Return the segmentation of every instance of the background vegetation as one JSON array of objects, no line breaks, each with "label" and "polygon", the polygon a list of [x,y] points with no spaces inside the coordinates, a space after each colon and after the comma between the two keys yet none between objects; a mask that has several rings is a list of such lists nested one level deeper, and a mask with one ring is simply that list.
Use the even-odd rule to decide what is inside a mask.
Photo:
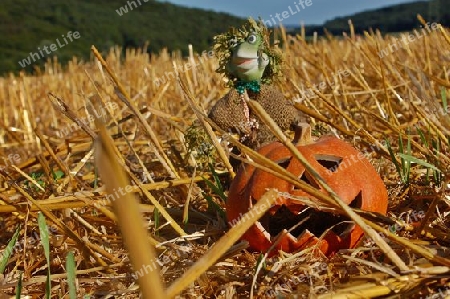
[{"label": "background vegetation", "polygon": [[[81,38],[51,54],[57,56],[59,61],[65,63],[74,56],[87,60],[90,58],[89,47],[94,44],[103,52],[116,44],[124,49],[128,47],[142,47],[148,42],[147,53],[157,53],[163,48],[170,50],[180,50],[186,55],[188,50],[186,45],[191,44],[198,53],[210,48],[213,36],[226,30],[231,26],[240,25],[244,20],[227,14],[177,6],[169,3],[152,0],[145,2],[141,1],[142,5],[119,17],[116,10],[128,3],[123,0],[99,1],[79,0],[44,0],[40,1],[26,0],[3,0],[0,9],[0,74],[22,69],[18,62],[26,58],[30,52],[36,52],[38,47],[54,42],[69,31],[80,31]],[[418,27],[416,14],[421,13],[429,22],[438,21],[444,25],[450,25],[450,11],[444,8],[450,7],[450,0],[431,0],[398,5],[334,19],[326,22],[322,25],[306,26],[306,35],[312,35],[315,31],[323,35],[325,27],[331,33],[339,35],[348,28],[348,19],[351,18],[358,33],[371,28],[379,28],[383,33],[407,31]],[[46,59],[42,59],[25,68],[28,72],[34,71],[34,67],[43,65]],[[300,28],[290,28],[289,32],[294,33],[298,32]]]},{"label": "background vegetation", "polygon": [[[0,7],[0,73],[22,69],[18,62],[27,57],[30,52],[37,52],[37,48],[47,43],[55,43],[55,40],[70,31],[78,31],[82,37],[50,55],[56,54],[60,62],[66,62],[74,56],[86,59],[90,57],[90,46],[95,44],[100,51],[107,51],[113,46],[118,45],[124,48],[133,47],[141,47],[149,42],[147,51],[155,53],[166,47],[170,50],[179,49],[187,53],[187,44],[192,44],[195,50],[200,52],[210,47],[213,36],[227,30],[229,26],[236,26],[241,24],[243,20],[228,14],[183,7],[151,0],[147,2],[141,1],[142,5],[119,17],[116,10],[128,3],[123,0],[114,0],[110,1],[70,0],[65,1],[53,0],[34,1],[30,0],[5,0]],[[36,65],[43,65],[46,59],[41,59]],[[32,65],[25,70],[32,71]]]},{"label": "background vegetation", "polygon": [[377,29],[384,33],[402,32],[414,29],[419,27],[416,16],[419,12],[428,22],[438,22],[444,25],[450,25],[450,10],[448,9],[450,5],[450,0],[432,0],[428,1],[420,1],[409,3],[394,5],[383,8],[362,12],[349,16],[339,17],[326,22],[322,25],[318,26],[307,26],[306,31],[309,36],[316,30],[319,34],[323,34],[325,29],[334,34],[340,34],[348,29],[348,20],[351,19],[355,27],[356,32],[361,33],[366,30],[373,29]]}]

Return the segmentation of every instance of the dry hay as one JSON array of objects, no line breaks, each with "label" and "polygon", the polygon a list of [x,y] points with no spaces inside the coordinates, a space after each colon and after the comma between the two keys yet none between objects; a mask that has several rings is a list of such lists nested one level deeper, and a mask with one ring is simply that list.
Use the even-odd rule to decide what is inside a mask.
[{"label": "dry hay", "polygon": [[[358,36],[352,33],[341,38],[329,36],[306,42],[303,36],[291,37],[280,31],[286,61],[283,79],[277,85],[288,98],[297,102],[297,108],[309,115],[316,134],[332,133],[344,138],[368,156],[388,187],[390,196],[389,219],[364,220],[369,226],[378,230],[383,227],[387,247],[380,241],[366,240],[358,249],[342,251],[330,259],[314,255],[314,248],[294,254],[282,253],[259,264],[259,254],[246,251],[243,243],[232,245],[242,232],[243,226],[224,235],[229,228],[217,210],[208,208],[206,197],[211,196],[216,204],[223,207],[223,202],[203,180],[212,176],[209,168],[195,168],[185,144],[184,133],[193,122],[203,117],[214,103],[228,91],[223,80],[216,72],[217,60],[207,55],[192,54],[186,60],[177,53],[164,52],[150,57],[139,50],[127,50],[124,59],[116,47],[106,54],[103,65],[99,54],[93,63],[74,60],[63,70],[57,61],[49,61],[39,76],[13,75],[0,79],[0,133],[2,157],[0,203],[2,242],[5,246],[17,227],[21,225],[19,240],[8,262],[0,289],[5,296],[14,294],[19,274],[23,272],[23,293],[35,298],[43,297],[47,265],[39,239],[37,220],[38,211],[43,211],[50,226],[52,289],[53,297],[67,296],[65,260],[68,251],[74,251],[77,264],[78,298],[88,293],[94,298],[137,298],[139,293],[119,229],[126,226],[114,206],[121,197],[118,187],[128,183],[124,181],[113,183],[120,171],[125,172],[132,182],[123,194],[138,196],[149,237],[133,241],[148,247],[156,245],[154,262],[141,269],[161,277],[166,293],[184,298],[268,298],[276,296],[290,298],[332,298],[367,298],[382,296],[421,298],[442,298],[449,287],[449,199],[448,195],[450,124],[447,112],[442,107],[442,94],[450,91],[450,35],[448,29],[429,27],[409,38],[409,42],[401,41],[401,36],[382,36],[377,31]],[[400,152],[399,135],[405,145],[410,137],[412,155],[436,166],[443,175],[442,187],[436,186],[433,179],[426,180],[426,166],[412,164],[409,186],[402,183],[383,140],[389,139],[396,154]],[[99,178],[94,162],[93,138],[98,140],[102,125],[93,121],[97,117],[107,124],[107,134],[114,139],[114,146],[102,144],[109,154],[104,154]],[[226,164],[218,158],[214,166],[225,186],[230,182]],[[51,173],[62,170],[65,176],[56,180]],[[107,196],[104,182],[110,184],[113,195]],[[421,129],[427,142],[423,142],[417,129]],[[383,49],[387,55],[383,58],[378,55]],[[439,153],[434,149],[439,142]]]}]

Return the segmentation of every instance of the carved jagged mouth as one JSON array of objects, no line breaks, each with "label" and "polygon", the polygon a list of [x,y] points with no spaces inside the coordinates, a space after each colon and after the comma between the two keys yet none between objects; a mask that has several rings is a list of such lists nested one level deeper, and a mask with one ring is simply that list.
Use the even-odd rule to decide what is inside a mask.
[{"label": "carved jagged mouth", "polygon": [[[327,212],[320,211],[310,208],[305,208],[301,205],[296,207],[295,206],[289,207],[283,204],[272,207],[259,221],[257,226],[264,234],[268,240],[273,241],[283,232],[288,231],[287,236],[294,240],[298,239],[307,231],[319,238],[327,232],[331,231],[343,239],[351,232],[355,225],[353,221],[348,217]],[[330,172],[336,172],[339,168],[343,159],[340,157],[329,155],[315,155],[314,157],[319,164]],[[314,187],[319,188],[318,184],[311,175],[304,171],[299,177],[300,180]],[[357,208],[361,208],[362,204],[362,194],[360,191],[357,196],[350,202],[350,207]],[[288,169],[292,161],[292,157],[286,157],[275,162],[281,167]],[[293,192],[297,188],[293,186]]]},{"label": "carved jagged mouth", "polygon": [[[355,225],[353,221],[348,217],[327,212],[319,211],[311,208],[307,208],[297,214],[291,211],[285,204],[273,207],[267,212],[263,216],[256,225],[264,234],[267,239],[273,242],[282,232],[287,231],[287,236],[295,240],[297,240],[304,233],[308,231],[319,238],[327,232],[331,231],[341,238],[344,238],[350,234]],[[352,202],[349,206],[360,208],[361,202],[361,192]]]}]

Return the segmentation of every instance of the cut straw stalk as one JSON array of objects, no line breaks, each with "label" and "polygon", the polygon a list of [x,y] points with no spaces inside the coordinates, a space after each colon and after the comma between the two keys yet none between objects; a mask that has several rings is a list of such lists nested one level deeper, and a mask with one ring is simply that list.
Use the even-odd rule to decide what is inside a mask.
[{"label": "cut straw stalk", "polygon": [[[404,131],[416,123],[427,124],[428,119],[412,109],[416,105],[428,114],[433,106],[423,97],[430,93],[430,100],[438,102],[437,92],[440,87],[450,88],[448,69],[450,40],[447,29],[439,25],[439,29],[427,37],[426,44],[418,41],[398,49],[383,59],[384,77],[394,111],[403,124],[393,132],[374,116],[378,114],[383,119],[388,120],[387,101],[382,79],[377,49],[389,49],[396,40],[396,36],[383,38],[379,32],[351,39],[330,38],[318,41],[316,34],[310,45],[298,36],[287,37],[288,47],[286,77],[295,82],[310,82],[312,86],[317,80],[332,81],[326,89],[318,88],[322,93],[377,139],[387,133],[397,142],[399,135],[404,137]],[[16,150],[22,159],[27,159],[39,149],[36,136],[30,129],[35,118],[40,120],[38,124],[45,138],[54,149],[56,155],[70,168],[77,163],[82,152],[89,151],[92,144],[90,137],[67,136],[65,142],[54,137],[52,128],[58,128],[62,115],[56,116],[49,101],[40,102],[38,97],[52,90],[62,97],[71,99],[70,104],[76,113],[86,104],[78,92],[89,94],[93,92],[90,82],[94,82],[105,97],[114,97],[108,74],[101,67],[97,80],[86,80],[86,71],[92,71],[98,66],[98,62],[84,62],[73,60],[69,65],[66,73],[54,62],[47,63],[42,73],[24,80],[13,75],[0,79],[0,96],[2,104],[0,142],[2,151]],[[125,75],[131,90],[139,91],[132,101],[144,99],[148,103],[166,113],[189,121],[195,118],[174,80],[155,89],[154,79],[166,71],[173,71],[168,62],[174,60],[180,65],[184,62],[178,54],[165,52],[149,56],[145,51],[141,53],[128,50],[123,58],[121,48],[117,47],[108,54],[107,61],[113,70]],[[103,191],[90,189],[90,185],[83,189],[90,198],[81,195],[79,200],[74,200],[73,191],[79,189],[74,180],[76,176],[71,178],[69,184],[64,186],[59,179],[56,183],[63,188],[52,194],[37,192],[33,193],[41,206],[49,211],[73,205],[90,206],[105,195]],[[204,108],[226,91],[215,71],[217,60],[209,59],[197,65],[197,85],[190,90],[200,101],[195,103]],[[363,142],[371,146],[370,140],[317,97],[306,96],[302,104],[316,110],[316,115],[310,115],[318,121],[327,123],[341,133],[352,138],[356,144]],[[211,279],[210,292],[217,293],[222,290],[235,292],[235,297],[246,297],[249,285],[235,278],[248,274],[248,269],[227,268],[232,276],[219,277],[215,267],[207,275]],[[0,206],[0,210],[17,211],[24,215],[28,211],[40,210],[36,206],[20,199],[24,197],[14,189],[12,182],[24,177],[7,168],[14,174],[3,180],[0,196],[8,206]],[[446,243],[448,233],[445,216],[448,211],[444,203],[439,209],[439,217],[425,229],[433,236],[420,235],[418,240],[409,239],[417,244],[423,244],[425,240],[440,244]],[[403,212],[399,208],[405,204],[412,209],[424,209],[422,201],[409,196],[416,192],[429,192],[413,184],[411,193],[392,196],[393,203],[390,212],[396,214]],[[435,139],[442,147],[436,158],[440,167],[448,169],[448,159],[449,143],[435,130],[441,130],[446,136],[444,114],[440,125],[432,126],[429,138]],[[95,272],[107,269],[99,267],[85,270],[86,280],[80,280],[80,290],[87,287],[92,293],[106,286],[102,284],[111,280],[107,277],[100,278]],[[449,283],[443,275],[431,276],[409,292],[404,289],[394,289],[390,296],[395,296],[394,291],[401,292],[396,296],[418,297],[417,290]],[[391,169],[389,160],[376,158],[376,162],[394,192],[396,176]],[[42,170],[42,159],[31,158],[16,164],[25,173]],[[177,127],[164,127],[157,121],[150,125],[155,132],[164,132],[164,139],[169,141]],[[96,179],[96,174],[87,163],[83,170],[84,176],[78,176],[85,184]],[[343,67],[352,69],[351,76],[334,79],[329,75],[332,71]],[[278,84],[288,98],[302,93],[287,84]],[[147,143],[149,138],[140,129],[132,145]],[[30,284],[45,282],[46,276],[32,277],[22,285],[37,289]],[[187,292],[194,297],[206,296],[202,288],[189,286]],[[44,196],[59,196],[72,200],[51,204],[50,200],[40,200]],[[401,252],[411,252],[409,245],[393,239]],[[118,121],[126,127],[135,116],[130,114]],[[90,222],[111,223],[102,215],[98,215]],[[4,215],[6,223],[21,221],[19,217]],[[115,266],[113,271],[120,275],[127,271],[125,266]],[[414,81],[407,73],[408,68],[419,75]],[[67,239],[62,245],[81,247]],[[151,212],[152,205],[140,205],[147,212]],[[418,255],[411,255],[411,265],[419,265],[414,262]],[[93,276],[100,284],[88,285]],[[53,160],[47,150],[43,155],[49,161]],[[64,278],[65,274],[55,274],[52,279]],[[361,279],[353,274],[349,274],[349,280]],[[188,72],[183,72],[182,79],[189,80]],[[362,108],[373,111],[374,115],[367,115]],[[65,241],[70,234],[60,231]],[[274,279],[281,279],[283,272],[278,272]],[[362,272],[366,271],[367,265],[359,265]],[[56,249],[52,254],[57,258],[61,257]],[[386,260],[386,267],[397,268]],[[409,279],[411,285],[416,286],[418,281]],[[115,141],[116,146],[123,145],[125,141]],[[8,284],[3,288],[14,288],[16,284]],[[158,118],[169,119],[151,111]],[[111,249],[120,254],[121,247]],[[171,272],[163,275],[170,280]],[[180,174],[182,166],[175,166]],[[314,281],[312,287],[318,287],[318,282]],[[394,235],[386,232],[386,236],[390,238]],[[422,155],[420,150],[413,155]],[[24,122],[24,112],[28,121]],[[271,165],[257,161],[261,165]],[[135,191],[140,188],[133,186]],[[97,256],[102,256],[94,250]]]},{"label": "cut straw stalk", "polygon": [[101,255],[97,255],[95,251],[91,242],[83,240],[78,234],[67,226],[64,222],[59,220],[53,213],[40,204],[39,200],[36,200],[17,184],[13,184],[14,188],[22,195],[33,205],[37,207],[45,216],[48,220],[52,221],[56,225],[57,225],[59,229],[67,234],[70,238],[76,242],[80,249],[86,257],[92,257],[96,260],[98,264],[102,266],[107,266],[106,262],[102,259]]},{"label": "cut straw stalk", "polygon": [[160,155],[164,160],[160,162],[165,166],[167,170],[173,178],[179,178],[179,176],[171,161],[167,156],[161,145],[160,141],[156,135],[153,130],[147,122],[142,114],[131,99],[125,89],[119,81],[117,77],[110,68],[106,62],[95,47],[96,46],[92,46],[91,50],[95,56],[106,70],[114,82],[116,90],[120,96],[119,97],[130,109],[138,118],[139,121],[149,136],[154,145],[158,151]]},{"label": "cut straw stalk", "polygon": [[321,299],[348,299],[371,298],[377,298],[391,294],[396,294],[410,290],[420,285],[425,279],[415,274],[409,274],[411,275],[401,276],[397,278],[391,278],[387,279],[379,278],[380,283],[373,282],[374,278],[366,277],[361,277],[359,280],[363,282],[365,280],[369,282],[363,283],[350,283],[345,287],[329,293],[320,295],[316,298]]},{"label": "cut straw stalk", "polygon": [[[55,197],[39,200],[39,204],[48,211],[69,208],[79,208],[89,206],[94,206],[96,203],[98,207],[110,205],[110,201],[106,199],[104,200],[92,200],[89,198],[94,198],[98,196],[104,196],[108,194],[102,190],[95,190],[93,191],[78,191],[71,195]],[[147,190],[156,190],[183,185],[191,184],[191,182],[198,182],[211,177],[207,174],[203,174],[202,176],[197,176],[193,178],[178,179],[147,184],[143,184],[142,187]],[[9,213],[23,210],[27,208],[25,203],[22,208],[20,204],[8,204],[6,205],[0,205],[0,213]],[[141,203],[140,208],[142,211],[151,212],[153,211],[153,206]],[[141,191],[140,186],[131,186],[130,193],[136,193]],[[40,209],[34,206],[29,207],[29,211],[39,211]],[[0,192],[5,191],[0,189]]]},{"label": "cut straw stalk", "polygon": [[157,268],[152,271],[140,271],[142,275],[137,275],[140,288],[144,298],[165,298],[162,282],[160,278],[160,272],[155,262],[156,258],[155,248],[148,243],[147,233],[144,227],[144,221],[139,209],[138,203],[135,197],[127,191],[124,195],[115,191],[119,188],[126,189],[130,184],[123,170],[118,163],[116,157],[113,143],[106,130],[105,126],[97,121],[97,126],[99,129],[99,137],[96,141],[95,146],[95,159],[101,176],[106,185],[106,189],[109,194],[115,194],[116,198],[112,203],[114,211],[117,216],[119,225],[123,238],[125,246],[128,250],[131,263],[134,270],[146,269],[151,265]]},{"label": "cut straw stalk", "polygon": [[280,141],[290,150],[294,157],[300,161],[305,168],[307,172],[311,174],[317,181],[321,187],[329,193],[333,200],[330,204],[337,203],[356,224],[360,226],[369,237],[371,237],[380,248],[401,271],[408,271],[409,268],[392,249],[380,236],[376,231],[366,224],[362,218],[338,197],[336,193],[331,189],[323,179],[315,170],[312,166],[284,134],[282,131],[274,121],[265,111],[263,107],[256,101],[250,99],[247,93],[244,93],[244,97],[246,101],[255,114],[266,124]]},{"label": "cut straw stalk", "polygon": [[[329,195],[322,192],[308,184],[300,180],[285,169],[257,152],[243,145],[238,141],[230,137],[228,141],[239,148],[241,152],[249,157],[249,159],[245,159],[239,156],[233,155],[236,159],[240,160],[245,163],[269,173],[292,184],[297,188],[320,200],[322,202],[310,205],[316,209],[321,209],[326,210],[332,208],[339,208],[337,205]],[[371,221],[372,219],[377,219],[373,213],[354,208],[354,211],[359,215],[364,218],[367,224],[381,233],[388,238],[401,244],[428,259],[432,259],[436,262],[443,265],[447,265],[450,261],[434,255],[430,251],[411,242],[406,239],[397,236],[388,230]],[[380,221],[386,222],[387,219],[391,219],[384,216],[378,215]],[[346,215],[345,211],[335,210],[334,212],[344,215]],[[284,196],[291,196],[292,199],[297,198],[291,195],[287,194]],[[303,205],[308,203],[302,199]]]},{"label": "cut straw stalk", "polygon": [[[113,271],[111,270],[118,271],[116,270],[125,266],[125,262],[121,262],[106,266],[102,266],[85,269],[77,269],[75,273],[79,276],[82,275],[86,275],[98,272],[105,271]],[[46,282],[47,276],[41,275],[38,276],[36,275],[25,281],[24,281],[22,285],[24,287]],[[52,274],[51,276],[52,280],[66,279],[69,273],[62,273],[60,274]],[[2,283],[2,289],[11,288],[17,287],[17,281],[12,283]],[[112,279],[108,277],[107,280]],[[96,278],[99,279],[105,279],[103,278]]]},{"label": "cut straw stalk", "polygon": [[219,155],[230,175],[232,179],[235,177],[235,173],[224,150],[218,141],[216,136],[208,122],[206,120],[207,118],[196,103],[192,94],[186,87],[186,85],[181,81],[183,80],[178,76],[179,83],[184,92],[187,96],[188,103],[191,108],[199,120],[209,136]]},{"label": "cut straw stalk", "polygon": [[[298,188],[324,202],[328,206],[337,207],[330,196],[321,192],[307,184],[299,180],[286,170],[265,157],[234,140],[230,138],[229,140],[235,145],[239,147],[240,150],[251,158],[255,162],[247,161],[250,165],[268,172],[275,176],[285,180],[294,185]],[[367,216],[374,217],[370,215],[364,215],[365,211],[355,209],[355,212],[364,217],[365,216],[365,221],[369,226],[378,231],[388,238],[408,248],[414,252],[436,263],[447,266],[450,266],[450,260],[444,258],[433,254],[430,250],[415,244],[404,238],[397,236],[390,231],[367,219]],[[420,272],[424,269],[416,269]],[[341,213],[341,211],[335,211]]]},{"label": "cut straw stalk", "polygon": [[253,208],[244,215],[242,217],[238,224],[233,227],[218,241],[213,245],[207,253],[190,268],[177,280],[168,288],[166,293],[169,298],[172,298],[179,294],[192,283],[219,259],[243,234],[273,205],[279,196],[277,191],[270,189],[261,198],[253,207]]},{"label": "cut straw stalk", "polygon": [[[318,90],[317,89],[313,89],[314,93],[325,103],[327,104],[329,109],[335,112],[341,116],[350,124],[356,128],[355,132],[360,132],[360,136],[367,138],[369,143],[373,143],[377,145],[381,152],[382,151],[385,155],[389,155],[387,150],[383,145],[379,143],[377,139],[372,136],[366,129],[362,127],[354,120],[347,115],[342,109],[335,105],[329,100],[325,97],[325,95]],[[308,82],[307,85],[310,89],[312,87],[311,86]]]},{"label": "cut straw stalk", "polygon": [[[341,211],[339,207],[329,195],[317,189],[304,181],[300,180],[295,176],[284,168],[277,164],[273,161],[253,150],[230,136],[230,137],[225,140],[229,142],[234,146],[238,147],[240,151],[248,157],[248,160],[239,156],[231,154],[236,159],[260,169],[288,182],[296,187],[321,201],[321,207],[329,209],[331,208],[335,208],[335,212],[344,215],[348,215],[343,211]],[[355,208],[354,210],[362,217],[364,217],[370,226],[372,222],[367,220],[374,219],[374,214],[360,209]],[[210,120],[207,120],[212,127],[226,137],[226,133],[222,130]]]}]

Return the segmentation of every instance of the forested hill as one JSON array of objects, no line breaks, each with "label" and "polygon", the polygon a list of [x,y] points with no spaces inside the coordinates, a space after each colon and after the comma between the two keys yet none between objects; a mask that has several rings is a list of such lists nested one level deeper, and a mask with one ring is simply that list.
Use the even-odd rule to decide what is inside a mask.
[{"label": "forested hill", "polygon": [[[34,65],[42,65],[47,57],[57,55],[59,60],[66,61],[75,55],[89,60],[91,45],[95,45],[99,50],[104,51],[115,45],[126,47],[137,47],[149,42],[149,51],[157,52],[164,47],[187,50],[187,45],[191,43],[198,52],[208,49],[211,45],[213,36],[224,31],[228,30],[229,26],[239,26],[245,20],[223,13],[182,7],[163,2],[152,0],[48,0],[1,0],[0,11],[0,75],[10,71],[22,70],[21,61],[27,71],[32,71]],[[79,32],[79,38],[73,37],[71,42],[68,35],[68,31]],[[50,48],[50,44],[55,44],[58,49],[53,52]],[[35,58],[27,66],[28,58]],[[43,49],[47,44],[47,54]],[[30,52],[35,54],[30,57]]]},{"label": "forested hill", "polygon": [[[188,44],[192,44],[198,53],[211,47],[213,36],[226,30],[231,26],[239,26],[245,20],[224,13],[181,7],[165,2],[153,0],[38,0],[1,0],[0,11],[0,75],[10,71],[26,70],[31,72],[34,66],[42,65],[47,58],[57,55],[59,60],[64,62],[74,56],[90,59],[90,45],[94,45],[101,51],[107,51],[112,45],[119,45],[123,47],[139,47],[149,42],[148,52],[159,52],[164,46],[171,50],[180,49],[186,54]],[[334,34],[339,35],[348,30],[348,19],[352,19],[357,31],[379,28],[384,33],[410,30],[418,27],[417,14],[421,14],[428,22],[438,21],[445,25],[450,26],[450,0],[433,0],[401,4],[334,19],[317,26],[307,26],[307,36],[316,31],[323,35],[323,28]]]},{"label": "forested hill", "polygon": [[322,35],[324,27],[333,34],[338,35],[345,31],[349,30],[348,20],[351,19],[356,31],[360,33],[371,28],[378,29],[383,33],[408,31],[420,26],[417,16],[419,13],[427,22],[438,22],[446,26],[450,26],[450,0],[433,0],[429,1],[420,1],[402,4],[398,4],[378,9],[361,12],[350,16],[340,17],[330,20],[321,25],[313,26],[307,26],[305,34],[310,35],[315,31]]}]

